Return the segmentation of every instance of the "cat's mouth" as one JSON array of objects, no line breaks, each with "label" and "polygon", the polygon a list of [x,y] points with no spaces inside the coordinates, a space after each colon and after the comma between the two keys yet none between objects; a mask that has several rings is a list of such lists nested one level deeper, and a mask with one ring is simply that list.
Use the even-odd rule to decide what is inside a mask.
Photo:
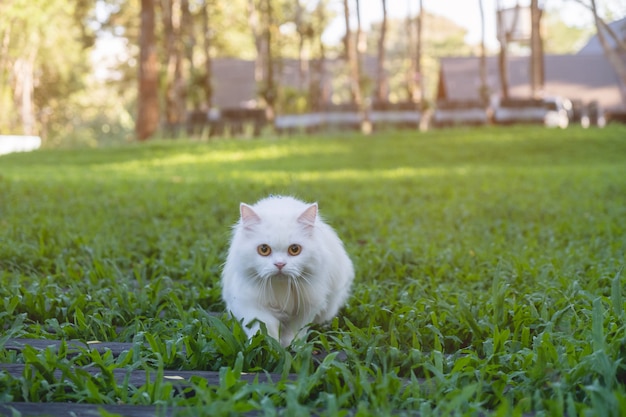
[{"label": "cat's mouth", "polygon": [[289,280],[296,279],[299,277],[293,273],[293,271],[278,270],[277,268],[270,276],[270,278],[274,278],[278,280]]}]

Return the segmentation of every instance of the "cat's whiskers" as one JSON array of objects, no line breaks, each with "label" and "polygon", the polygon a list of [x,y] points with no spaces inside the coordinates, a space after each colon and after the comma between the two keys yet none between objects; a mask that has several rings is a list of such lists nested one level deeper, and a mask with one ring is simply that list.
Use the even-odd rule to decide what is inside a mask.
[{"label": "cat's whiskers", "polygon": [[300,307],[303,306],[306,308],[305,314],[310,314],[311,306],[310,306],[306,296],[307,292],[307,286],[310,287],[311,283],[309,280],[310,274],[303,270],[300,271],[298,271],[297,276],[293,280],[294,284],[296,288],[298,300],[297,310],[297,314],[301,313],[300,312]]},{"label": "cat's whiskers", "polygon": [[[307,270],[299,268],[288,272],[280,271],[277,275],[274,270],[260,272],[256,271],[254,273],[255,283],[261,297],[266,300],[271,307],[282,316],[296,314],[310,315],[313,308],[308,299],[308,292],[313,285],[312,278],[315,276]],[[279,301],[273,280],[284,280],[287,288],[285,288],[284,297]]]},{"label": "cat's whiskers", "polygon": [[285,313],[289,305],[290,305],[292,288],[291,277],[287,275],[287,291],[286,298],[283,302],[281,306],[281,313]]},{"label": "cat's whiskers", "polygon": [[309,314],[308,310],[310,309],[306,307],[310,304],[306,302],[304,290],[302,287],[302,281],[299,279],[296,280],[296,285],[298,288],[298,314],[300,314],[300,307],[303,306],[307,309],[306,313],[307,315]]},{"label": "cat's whiskers", "polygon": [[289,278],[289,282],[288,301],[290,300],[291,296],[292,288],[295,293],[295,313],[298,314],[300,310],[301,301],[300,292],[301,292],[299,288],[297,277],[291,276],[290,274]]},{"label": "cat's whiskers", "polygon": [[266,279],[269,284],[269,298],[268,296],[271,305],[278,305],[281,303],[277,300],[276,296],[276,293],[273,286],[273,281],[274,281],[271,276],[270,276]]},{"label": "cat's whiskers", "polygon": [[305,270],[304,270],[300,272],[299,273],[298,275],[301,280],[309,286],[312,286],[312,282],[308,279],[311,278],[312,278],[313,274]]},{"label": "cat's whiskers", "polygon": [[272,283],[272,276],[267,274],[262,274],[258,272],[255,272],[255,280],[257,283],[257,287],[260,294],[262,294],[262,298],[269,300],[271,305],[278,304],[276,299],[275,294]]}]

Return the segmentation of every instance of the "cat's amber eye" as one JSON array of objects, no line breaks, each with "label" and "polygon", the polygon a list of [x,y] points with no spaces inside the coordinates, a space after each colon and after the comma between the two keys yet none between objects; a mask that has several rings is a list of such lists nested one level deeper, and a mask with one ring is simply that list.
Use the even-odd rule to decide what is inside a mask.
[{"label": "cat's amber eye", "polygon": [[262,244],[257,247],[257,252],[262,256],[268,256],[270,255],[272,251],[270,246],[266,244]]},{"label": "cat's amber eye", "polygon": [[296,256],[300,254],[302,250],[302,248],[300,245],[296,244],[291,244],[293,245],[289,246],[288,251],[289,255],[294,256]]}]

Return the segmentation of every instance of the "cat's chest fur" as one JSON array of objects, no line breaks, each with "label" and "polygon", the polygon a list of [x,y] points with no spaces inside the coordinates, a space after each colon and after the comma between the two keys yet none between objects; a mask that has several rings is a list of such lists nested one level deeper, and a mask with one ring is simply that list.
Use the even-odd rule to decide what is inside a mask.
[{"label": "cat's chest fur", "polygon": [[271,297],[264,296],[263,300],[268,308],[273,312],[274,316],[282,322],[287,322],[293,316],[299,313],[306,303],[303,299],[306,295],[302,289],[298,287],[295,282],[287,278],[278,276],[270,279],[270,284],[272,291]]}]

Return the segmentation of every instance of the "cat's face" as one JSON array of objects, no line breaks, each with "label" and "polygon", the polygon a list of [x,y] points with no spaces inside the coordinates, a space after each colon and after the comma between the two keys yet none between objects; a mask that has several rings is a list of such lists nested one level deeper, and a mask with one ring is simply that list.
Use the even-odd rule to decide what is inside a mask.
[{"label": "cat's face", "polygon": [[264,280],[275,277],[306,278],[315,259],[316,250],[312,237],[317,211],[317,205],[289,207],[261,207],[254,209],[249,205],[241,204],[241,220],[239,225],[242,229],[243,235],[238,250],[247,273],[251,278]]}]

